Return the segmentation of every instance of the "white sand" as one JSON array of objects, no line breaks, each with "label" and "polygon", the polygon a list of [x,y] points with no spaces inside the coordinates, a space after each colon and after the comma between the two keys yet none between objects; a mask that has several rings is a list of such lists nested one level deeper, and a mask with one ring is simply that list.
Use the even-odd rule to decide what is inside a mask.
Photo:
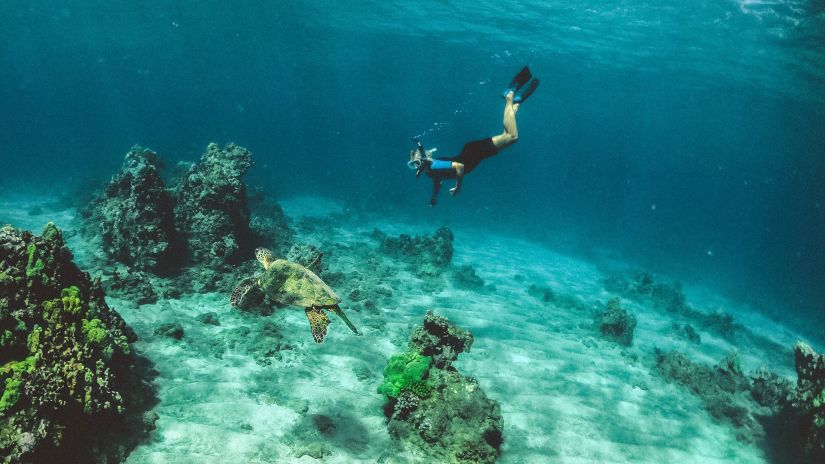
[{"label": "white sand", "polygon": [[[208,294],[140,306],[109,297],[109,302],[141,336],[135,347],[155,363],[160,404],[155,408],[160,417],[154,438],[131,453],[130,463],[318,462],[309,456],[296,457],[289,443],[324,442],[332,453],[323,463],[374,462],[384,454],[389,462],[420,462],[412,453],[396,453],[387,434],[382,411],[382,396],[376,393],[386,358],[403,349],[412,327],[420,323],[427,308],[472,331],[476,339],[471,352],[463,354],[455,365],[463,374],[477,377],[488,396],[500,402],[506,427],[502,463],[663,463],[763,463],[766,457],[757,446],[739,443],[730,425],[715,421],[702,409],[699,400],[679,386],[667,384],[650,370],[653,347],[683,350],[692,360],[715,363],[734,347],[741,352],[745,370],[755,369],[765,359],[786,359],[762,346],[737,346],[704,331],[701,346],[672,337],[670,315],[624,299],[621,304],[639,318],[632,348],[623,349],[598,337],[592,324],[593,313],[612,296],[601,286],[605,276],[593,264],[520,240],[489,235],[482,230],[455,230],[455,264],[470,264],[495,291],[472,292],[449,285],[434,294],[422,291],[419,281],[401,266],[382,283],[393,289],[393,300],[376,314],[365,311],[348,314],[365,335],[356,338],[338,321],[333,321],[326,343],[317,346],[311,339],[303,311],[287,309],[266,317],[243,314],[228,306],[228,293]],[[241,346],[226,349],[221,359],[215,357],[210,344],[223,343],[223,335],[244,325],[253,329],[247,339],[258,336],[262,322],[273,321],[293,349],[282,351],[282,359],[269,358],[271,365],[261,365]],[[796,337],[792,331],[704,289],[688,287],[688,303],[700,310],[724,309],[756,333],[789,347]],[[31,206],[50,202],[6,198],[0,205],[0,217],[39,233],[47,217],[64,227],[80,263],[94,261],[72,233],[74,211],[26,215]],[[348,224],[298,240],[315,243],[373,242],[367,235],[376,227],[388,233],[429,233],[433,230],[378,219]],[[572,295],[594,309],[585,312],[546,305],[525,293],[530,284],[548,286],[558,293]],[[318,216],[343,210],[337,203],[302,199],[284,203],[287,215]],[[181,322],[186,333],[182,342],[153,335],[156,325],[171,321]],[[329,415],[336,429],[326,436],[313,430],[312,415]],[[361,265],[336,251],[331,262],[332,272]],[[193,318],[207,311],[217,312],[221,326],[204,325]],[[769,367],[791,378],[794,373],[789,362]],[[359,381],[357,369],[370,375]]]}]

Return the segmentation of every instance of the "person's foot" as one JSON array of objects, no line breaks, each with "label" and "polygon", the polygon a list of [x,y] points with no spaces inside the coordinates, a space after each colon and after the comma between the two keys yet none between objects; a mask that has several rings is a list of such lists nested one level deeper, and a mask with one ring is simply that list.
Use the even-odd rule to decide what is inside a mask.
[{"label": "person's foot", "polygon": [[515,91],[511,90],[505,95],[505,99],[507,103],[512,102],[513,99],[515,94]]}]

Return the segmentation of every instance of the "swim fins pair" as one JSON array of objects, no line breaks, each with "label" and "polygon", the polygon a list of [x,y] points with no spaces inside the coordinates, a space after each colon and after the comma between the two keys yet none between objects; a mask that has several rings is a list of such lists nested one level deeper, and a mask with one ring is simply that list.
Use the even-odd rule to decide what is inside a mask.
[{"label": "swim fins pair", "polygon": [[524,66],[513,78],[508,86],[503,93],[501,97],[506,98],[507,94],[512,91],[516,93],[513,99],[513,103],[522,103],[535,91],[539,84],[539,79],[533,78],[529,66]]}]

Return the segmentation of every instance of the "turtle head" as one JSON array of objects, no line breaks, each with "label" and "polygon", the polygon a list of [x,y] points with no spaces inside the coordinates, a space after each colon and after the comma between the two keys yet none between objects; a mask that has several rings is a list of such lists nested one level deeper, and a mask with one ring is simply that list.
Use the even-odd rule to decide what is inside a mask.
[{"label": "turtle head", "polygon": [[256,248],[255,253],[256,259],[262,264],[265,270],[269,268],[272,263],[275,259],[272,253],[269,249],[265,248]]}]

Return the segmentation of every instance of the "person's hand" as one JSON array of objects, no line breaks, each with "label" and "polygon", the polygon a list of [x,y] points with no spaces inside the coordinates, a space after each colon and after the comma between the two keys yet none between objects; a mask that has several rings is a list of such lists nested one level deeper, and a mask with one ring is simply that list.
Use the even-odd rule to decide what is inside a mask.
[{"label": "person's hand", "polygon": [[449,190],[451,196],[454,196],[458,194],[459,192],[459,191],[458,187],[454,187]]},{"label": "person's hand", "polygon": [[436,206],[437,202],[435,198],[431,198],[431,200],[429,202],[429,206],[432,207]]}]

